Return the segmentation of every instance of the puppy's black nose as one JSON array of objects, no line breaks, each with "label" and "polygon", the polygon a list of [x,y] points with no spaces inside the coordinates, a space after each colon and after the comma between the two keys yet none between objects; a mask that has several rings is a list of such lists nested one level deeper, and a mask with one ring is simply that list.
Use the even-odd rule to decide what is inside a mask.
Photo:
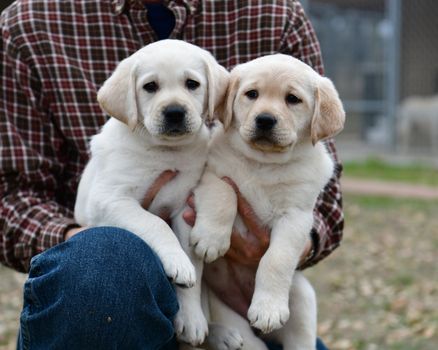
[{"label": "puppy's black nose", "polygon": [[186,109],[179,105],[168,105],[163,111],[163,117],[164,121],[163,130],[164,134],[171,136],[176,136],[181,135],[187,132],[186,119]]},{"label": "puppy's black nose", "polygon": [[177,105],[170,105],[165,108],[163,112],[164,117],[166,126],[169,128],[170,127],[175,127],[182,126],[184,123],[186,112],[185,108],[181,106]]},{"label": "puppy's black nose", "polygon": [[259,115],[255,118],[256,129],[264,131],[271,131],[277,122],[277,119],[273,116],[269,114],[265,113],[263,113]]}]

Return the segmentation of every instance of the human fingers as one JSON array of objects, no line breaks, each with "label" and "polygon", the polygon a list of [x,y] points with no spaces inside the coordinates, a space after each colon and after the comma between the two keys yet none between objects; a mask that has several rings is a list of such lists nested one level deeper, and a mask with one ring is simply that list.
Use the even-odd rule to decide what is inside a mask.
[{"label": "human fingers", "polygon": [[195,203],[194,194],[192,193],[191,192],[188,198],[187,197],[186,203],[193,209],[195,209]]},{"label": "human fingers", "polygon": [[230,185],[236,193],[236,195],[239,191],[240,192],[237,186],[234,181],[230,178],[226,176],[222,177],[222,180]]},{"label": "human fingers", "polygon": [[187,224],[193,227],[195,223],[196,219],[195,202],[193,193],[190,193],[186,201],[188,207],[184,210],[183,214],[183,218]]},{"label": "human fingers", "polygon": [[236,263],[241,264],[243,263],[243,260],[240,254],[236,252],[234,248],[232,247],[230,247],[230,248],[225,255],[225,258],[231,261]]},{"label": "human fingers", "polygon": [[261,246],[257,240],[246,238],[248,237],[242,237],[238,231],[233,230],[231,237],[231,241],[230,248],[225,257],[239,264],[251,267],[257,267],[261,258],[266,251],[267,247]]},{"label": "human fingers", "polygon": [[196,213],[194,209],[190,207],[189,207],[185,209],[183,213],[183,218],[187,224],[193,227],[195,223],[196,219]]},{"label": "human fingers", "polygon": [[150,205],[159,191],[161,190],[161,188],[174,178],[178,173],[178,171],[166,170],[164,171],[163,171],[149,188],[144,197],[142,202],[142,206],[144,209],[148,209]]},{"label": "human fingers", "polygon": [[259,220],[252,207],[246,199],[241,193],[237,186],[231,178],[227,177],[223,177],[222,180],[229,184],[234,190],[236,194],[237,198],[237,209],[243,221],[249,232],[255,236],[259,240],[261,245],[266,247],[269,245],[270,237],[269,232],[266,228],[261,225]]},{"label": "human fingers", "polygon": [[65,234],[64,239],[66,240],[72,237],[78,233],[88,228],[89,227],[76,227],[69,229]]},{"label": "human fingers", "polygon": [[309,257],[313,255],[313,246],[311,238],[309,238],[303,251],[300,258],[300,261],[298,266],[301,267],[306,263],[309,258]]}]

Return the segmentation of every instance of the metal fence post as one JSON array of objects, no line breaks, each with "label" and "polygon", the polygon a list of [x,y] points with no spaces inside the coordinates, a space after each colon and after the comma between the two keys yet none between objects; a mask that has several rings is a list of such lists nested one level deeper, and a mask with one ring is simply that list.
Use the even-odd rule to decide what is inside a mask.
[{"label": "metal fence post", "polygon": [[309,6],[309,0],[300,0],[300,1],[305,12],[308,14]]},{"label": "metal fence post", "polygon": [[387,95],[387,114],[390,131],[390,135],[389,146],[393,149],[395,149],[397,140],[396,133],[396,116],[400,95],[399,83],[400,85],[400,65],[401,45],[400,41],[401,31],[401,14],[402,0],[386,0],[386,7],[387,17],[391,24],[392,32],[387,47]]}]

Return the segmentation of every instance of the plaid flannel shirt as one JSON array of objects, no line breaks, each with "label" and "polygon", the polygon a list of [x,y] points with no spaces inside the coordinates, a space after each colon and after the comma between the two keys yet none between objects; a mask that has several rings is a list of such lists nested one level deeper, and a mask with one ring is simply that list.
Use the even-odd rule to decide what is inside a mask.
[{"label": "plaid flannel shirt", "polygon": [[[146,10],[142,1],[38,0],[18,0],[2,13],[0,20],[2,34],[0,52],[1,77],[0,106],[0,262],[21,271],[27,271],[31,257],[63,241],[65,232],[76,225],[72,213],[79,177],[88,159],[88,141],[107,120],[96,101],[96,92],[120,61],[145,45],[156,40],[156,35],[148,23]],[[310,65],[322,75],[323,71],[319,45],[311,25],[297,0],[266,1],[169,0],[164,2],[175,15],[176,25],[170,37],[187,41],[210,51],[222,65],[229,69],[236,65],[261,56],[278,52],[293,55]],[[342,237],[343,219],[339,179],[342,168],[337,159],[333,142],[329,141],[327,145],[337,164],[334,176],[319,198],[315,211],[315,223],[311,233],[315,250],[305,266],[312,265],[327,255],[338,246]]]}]

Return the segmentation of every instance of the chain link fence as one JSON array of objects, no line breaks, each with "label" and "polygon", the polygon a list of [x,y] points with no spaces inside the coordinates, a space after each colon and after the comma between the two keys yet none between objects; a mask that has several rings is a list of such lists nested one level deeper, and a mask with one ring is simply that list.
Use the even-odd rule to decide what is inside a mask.
[{"label": "chain link fence", "polygon": [[403,152],[422,151],[438,153],[438,101],[436,97],[438,93],[438,22],[436,18],[438,14],[438,0],[304,0],[303,2],[320,39],[327,75],[333,79],[345,104],[348,115],[346,130],[340,137],[360,139],[369,143],[399,150]]}]

